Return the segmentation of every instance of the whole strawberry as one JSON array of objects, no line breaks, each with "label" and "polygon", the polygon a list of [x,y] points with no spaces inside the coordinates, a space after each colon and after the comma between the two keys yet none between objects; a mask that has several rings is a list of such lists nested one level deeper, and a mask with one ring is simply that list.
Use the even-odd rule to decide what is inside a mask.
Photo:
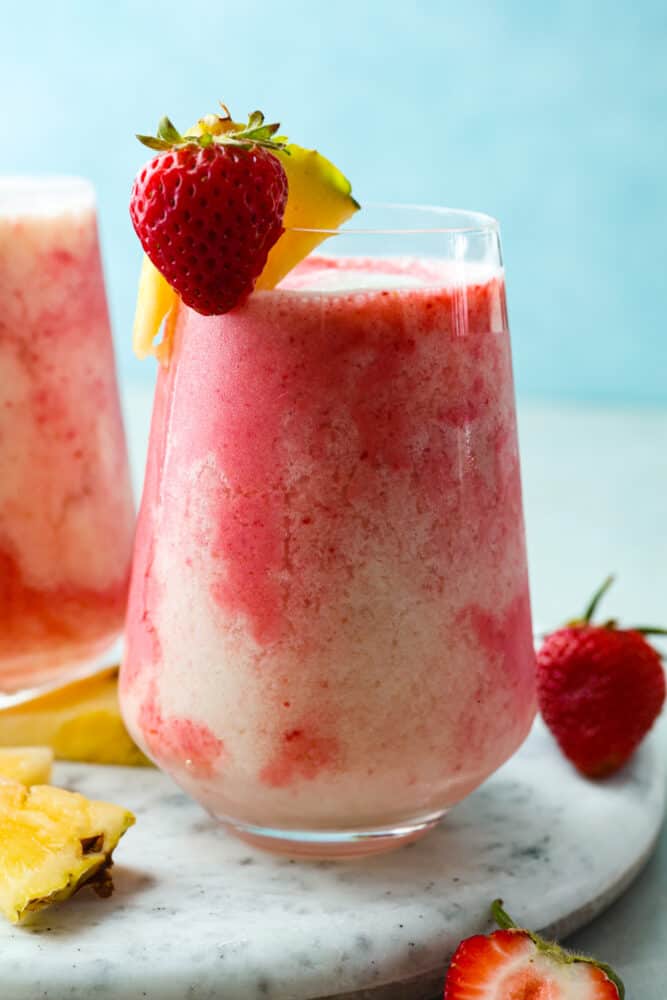
[{"label": "whole strawberry", "polygon": [[532,932],[519,928],[503,910],[501,900],[496,900],[491,909],[500,929],[488,935],[476,935],[461,942],[450,964],[444,990],[444,1000],[552,1000],[619,1000],[623,1000],[625,993],[623,983],[609,966],[584,956],[571,954],[555,944],[548,943]]},{"label": "whole strawberry", "polygon": [[188,306],[205,315],[225,313],[246,299],[263,269],[270,249],[283,232],[282,222],[288,194],[287,178],[281,162],[272,152],[283,148],[284,144],[273,139],[279,125],[265,125],[262,113],[254,111],[245,127],[232,122],[225,107],[222,116],[208,116],[200,121],[197,135],[182,136],[167,118],[162,119],[156,137],[138,136],[141,142],[159,152],[134,179],[129,213],[146,255]]},{"label": "whole strawberry", "polygon": [[592,625],[592,618],[600,600],[614,579],[609,577],[595,595],[583,617],[547,636],[537,655],[537,675],[538,697],[541,714],[565,754],[580,772],[591,778],[603,777],[616,771],[629,759],[660,713],[665,700],[665,676],[659,653],[645,639],[646,634],[666,634],[664,629],[641,627],[621,629],[613,619],[601,625]]}]

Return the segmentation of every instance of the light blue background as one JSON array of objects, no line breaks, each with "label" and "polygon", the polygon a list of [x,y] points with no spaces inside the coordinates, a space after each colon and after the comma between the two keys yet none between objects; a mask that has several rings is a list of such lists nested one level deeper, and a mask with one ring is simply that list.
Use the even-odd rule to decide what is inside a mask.
[{"label": "light blue background", "polygon": [[500,218],[503,232],[518,387],[523,394],[607,400],[667,402],[666,295],[667,273],[667,5],[661,0],[591,2],[384,0],[180,0],[73,0],[33,3],[2,4],[2,55],[0,59],[0,171],[78,172],[90,176],[98,187],[103,244],[120,365],[125,377],[153,378],[153,365],[132,360],[129,343],[139,252],[126,212],[130,181],[145,155],[132,133],[151,130],[165,111],[183,128],[223,97],[237,115],[259,106],[300,144],[320,147],[347,172],[360,199],[416,200],[484,210]]}]

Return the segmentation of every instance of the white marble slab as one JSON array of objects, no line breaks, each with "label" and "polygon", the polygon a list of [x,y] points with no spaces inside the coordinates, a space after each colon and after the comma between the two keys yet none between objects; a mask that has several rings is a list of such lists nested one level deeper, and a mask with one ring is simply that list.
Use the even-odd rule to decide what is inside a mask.
[{"label": "white marble slab", "polygon": [[263,1000],[301,1000],[336,996],[422,998],[433,996],[441,986],[448,956],[462,937],[486,927],[488,904],[501,895],[519,921],[565,933],[588,921],[622,891],[650,854],[661,824],[665,795],[664,756],[655,737],[647,742],[630,766],[614,778],[595,785],[578,777],[560,755],[546,732],[538,725],[521,752],[422,841],[391,855],[355,862],[296,862],[260,853],[229,836],[159,772],[60,764],[56,780],[87,794],[121,802],[136,811],[137,823],[118,847],[114,897],[103,901],[89,891],[36,917],[28,928],[0,927],[0,995],[8,1000],[140,1000]]}]

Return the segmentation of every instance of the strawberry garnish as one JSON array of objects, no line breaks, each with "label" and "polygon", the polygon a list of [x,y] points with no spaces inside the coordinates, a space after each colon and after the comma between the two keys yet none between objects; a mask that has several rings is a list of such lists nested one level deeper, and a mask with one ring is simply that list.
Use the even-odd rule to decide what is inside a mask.
[{"label": "strawberry garnish", "polygon": [[538,700],[542,716],[564,753],[581,773],[592,778],[604,777],[617,770],[626,763],[650,729],[663,707],[666,692],[665,677],[660,655],[647,641],[646,636],[652,634],[667,634],[664,629],[642,626],[622,630],[614,619],[595,626],[592,619],[600,600],[614,580],[610,576],[594,596],[583,616],[546,637],[537,655]]},{"label": "strawberry garnish", "polygon": [[285,170],[273,152],[284,148],[284,143],[274,138],[278,124],[266,124],[260,111],[250,115],[247,125],[234,124],[223,105],[223,114],[208,116],[200,121],[197,135],[181,135],[167,117],[161,120],[156,137],[138,136],[141,142],[159,153],[138,173],[133,186],[130,205],[131,220],[147,256],[188,306],[205,315],[225,313],[246,299],[263,269],[270,249],[283,232],[282,221],[287,199],[288,186]]},{"label": "strawberry garnish", "polygon": [[444,992],[444,1000],[623,1000],[625,993],[623,983],[610,967],[591,958],[570,953],[556,944],[547,942],[534,933],[518,927],[502,908],[502,901],[496,900],[492,907],[493,916],[501,929],[487,935],[477,935],[464,940],[455,952],[448,971]]}]

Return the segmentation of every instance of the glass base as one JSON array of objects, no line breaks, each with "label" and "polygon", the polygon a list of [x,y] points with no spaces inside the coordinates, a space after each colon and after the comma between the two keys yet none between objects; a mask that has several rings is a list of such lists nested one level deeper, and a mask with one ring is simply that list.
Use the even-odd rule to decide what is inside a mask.
[{"label": "glass base", "polygon": [[30,699],[51,689],[95,673],[107,667],[119,664],[122,654],[122,643],[118,636],[118,631],[95,642],[59,650],[56,657],[47,653],[27,654],[20,658],[14,658],[9,665],[0,661],[0,709]]},{"label": "glass base", "polygon": [[399,825],[353,830],[313,830],[309,831],[273,828],[246,824],[219,817],[228,831],[252,846],[274,853],[297,858],[340,860],[389,852],[415,841],[427,834],[445,816],[446,810]]}]

